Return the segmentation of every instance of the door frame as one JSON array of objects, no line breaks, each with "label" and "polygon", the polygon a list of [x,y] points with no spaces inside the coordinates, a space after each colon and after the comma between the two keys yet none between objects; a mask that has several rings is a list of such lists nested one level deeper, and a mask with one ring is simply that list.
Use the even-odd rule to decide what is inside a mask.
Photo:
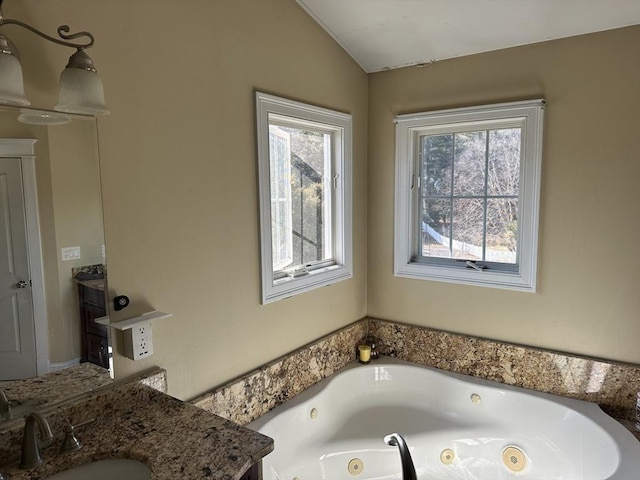
[{"label": "door frame", "polygon": [[43,265],[37,192],[35,161],[35,149],[36,139],[2,138],[0,142],[0,157],[11,158],[19,158],[21,167],[23,188],[27,239],[28,262],[30,275],[36,351],[36,367],[38,376],[49,373],[49,334],[45,292],[44,271]]}]

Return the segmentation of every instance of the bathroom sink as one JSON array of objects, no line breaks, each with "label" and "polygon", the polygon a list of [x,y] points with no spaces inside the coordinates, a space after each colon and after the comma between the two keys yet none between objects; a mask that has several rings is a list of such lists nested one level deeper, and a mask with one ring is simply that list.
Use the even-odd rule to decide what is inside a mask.
[{"label": "bathroom sink", "polygon": [[106,459],[75,467],[61,472],[48,478],[48,480],[115,480],[119,479],[136,480],[151,480],[151,471],[147,465],[139,461],[131,459]]}]

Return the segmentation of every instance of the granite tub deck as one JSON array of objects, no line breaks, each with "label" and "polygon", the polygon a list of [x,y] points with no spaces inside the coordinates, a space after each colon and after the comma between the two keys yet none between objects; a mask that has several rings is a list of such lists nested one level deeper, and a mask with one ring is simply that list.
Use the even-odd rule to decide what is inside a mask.
[{"label": "granite tub deck", "polygon": [[368,333],[380,339],[380,350],[383,354],[418,364],[538,391],[596,403],[609,415],[617,419],[635,420],[636,393],[640,390],[640,365],[635,365],[583,357],[440,331],[393,322],[369,319]]},{"label": "granite tub deck", "polygon": [[640,433],[634,427],[636,392],[640,390],[640,366],[591,359],[441,331],[383,320],[365,318],[309,344],[262,367],[216,388],[192,401],[195,405],[242,425],[247,424],[328,376],[355,359],[356,345],[372,334],[378,341],[378,351],[382,354],[421,365],[539,391],[596,403],[608,414],[618,420],[640,439]]},{"label": "granite tub deck", "polygon": [[[56,439],[43,451],[44,464],[38,468],[22,470],[16,465],[20,455],[21,427],[0,433],[13,437],[9,451],[0,452],[0,469],[13,480],[39,480],[69,468],[97,460],[113,458],[132,458],[146,463],[152,471],[152,480],[190,479],[238,480],[252,466],[273,450],[273,442],[270,438],[239,426],[227,420],[169,396],[139,382],[133,382],[108,388],[91,394],[81,401],[61,406],[48,412],[42,411],[49,421]],[[59,449],[65,425],[78,423],[95,417],[93,422],[79,429],[79,436],[84,444],[79,452],[60,454]]]},{"label": "granite tub deck", "polygon": [[210,412],[231,420],[240,425],[247,424],[334,373],[355,359],[355,347],[367,335],[367,324],[363,321],[358,321],[277,359],[259,368],[214,389],[191,401],[195,405]]}]

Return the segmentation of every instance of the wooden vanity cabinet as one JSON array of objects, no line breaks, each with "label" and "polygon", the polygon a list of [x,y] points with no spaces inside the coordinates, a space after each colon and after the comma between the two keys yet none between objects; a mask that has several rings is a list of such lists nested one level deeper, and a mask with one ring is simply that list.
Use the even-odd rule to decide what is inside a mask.
[{"label": "wooden vanity cabinet", "polygon": [[105,368],[109,368],[108,335],[108,327],[96,323],[95,319],[106,315],[106,309],[104,287],[105,283],[104,279],[92,280],[78,281],[78,292],[80,315],[81,337],[81,362],[90,362]]},{"label": "wooden vanity cabinet", "polygon": [[262,471],[262,460],[252,466],[241,478],[240,480],[263,480]]}]

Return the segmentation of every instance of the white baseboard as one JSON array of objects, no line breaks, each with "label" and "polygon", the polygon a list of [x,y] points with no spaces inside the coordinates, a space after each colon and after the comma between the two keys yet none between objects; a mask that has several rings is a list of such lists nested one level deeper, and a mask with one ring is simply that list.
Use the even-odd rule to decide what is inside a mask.
[{"label": "white baseboard", "polygon": [[50,363],[49,366],[49,373],[65,369],[71,367],[80,363],[80,359],[79,357],[65,362],[54,363]]}]

